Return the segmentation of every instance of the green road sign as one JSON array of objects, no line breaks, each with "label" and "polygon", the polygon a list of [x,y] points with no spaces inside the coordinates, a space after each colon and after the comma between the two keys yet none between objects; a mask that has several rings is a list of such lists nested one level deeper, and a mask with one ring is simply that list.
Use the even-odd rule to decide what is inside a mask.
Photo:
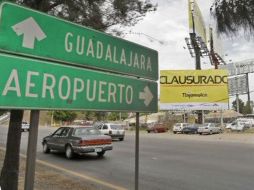
[{"label": "green road sign", "polygon": [[9,109],[36,109],[57,110],[61,109],[68,110],[81,110],[124,111],[147,112],[156,112],[158,107],[157,88],[157,83],[152,81],[142,80],[118,75],[65,65],[19,57],[5,54],[0,54],[0,108]]},{"label": "green road sign", "polygon": [[155,80],[158,80],[158,52],[140,45],[93,30],[61,19],[14,4],[5,2],[1,4],[0,12],[0,48],[2,51],[13,52],[20,54],[76,65],[81,65],[85,67],[95,68],[133,76]]}]

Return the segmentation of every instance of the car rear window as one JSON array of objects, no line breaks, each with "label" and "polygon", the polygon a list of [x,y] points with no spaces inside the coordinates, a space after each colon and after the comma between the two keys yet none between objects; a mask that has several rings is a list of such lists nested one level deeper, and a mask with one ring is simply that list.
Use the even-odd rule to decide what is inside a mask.
[{"label": "car rear window", "polygon": [[73,135],[74,136],[79,136],[94,135],[99,135],[101,134],[99,130],[94,128],[76,128],[75,130],[74,128]]},{"label": "car rear window", "polygon": [[111,129],[122,129],[124,128],[120,125],[110,125],[111,127]]}]

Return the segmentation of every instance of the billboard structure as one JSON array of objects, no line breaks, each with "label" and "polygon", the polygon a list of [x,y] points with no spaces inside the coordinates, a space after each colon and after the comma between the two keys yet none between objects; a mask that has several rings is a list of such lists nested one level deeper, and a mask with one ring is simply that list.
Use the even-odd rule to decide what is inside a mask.
[{"label": "billboard structure", "polygon": [[163,110],[219,110],[228,108],[228,91],[227,70],[161,70],[160,75],[160,109]]},{"label": "billboard structure", "polygon": [[207,38],[206,37],[206,30],[205,23],[203,19],[202,14],[200,10],[196,1],[194,0],[189,0],[188,4],[189,10],[189,33],[196,33],[196,36],[201,38],[201,41],[204,43],[206,43]]},{"label": "billboard structure", "polygon": [[248,60],[244,60],[239,62],[231,63],[230,63],[226,65],[220,65],[219,68],[222,69],[227,69],[228,71],[230,76],[235,75],[239,75],[243,74],[252,73],[254,72],[254,59],[250,59]]},{"label": "billboard structure", "polygon": [[243,94],[249,93],[248,92],[248,86],[247,75],[238,75],[240,76],[236,76],[228,78],[229,95],[230,96],[238,95]]},{"label": "billboard structure", "polygon": [[188,0],[188,5],[189,25],[189,30],[190,38],[185,38],[185,40],[191,56],[197,58],[197,52],[199,56],[208,56],[209,54],[208,48],[207,47],[207,43],[206,28],[205,23],[202,16],[201,12],[196,1],[194,0]]}]

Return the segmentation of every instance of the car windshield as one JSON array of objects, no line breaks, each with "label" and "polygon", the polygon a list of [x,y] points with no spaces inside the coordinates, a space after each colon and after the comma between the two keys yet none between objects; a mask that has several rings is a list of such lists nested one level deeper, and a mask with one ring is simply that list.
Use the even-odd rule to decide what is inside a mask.
[{"label": "car windshield", "polygon": [[122,129],[124,128],[120,125],[111,125],[111,129]]},{"label": "car windshield", "polygon": [[94,135],[99,135],[101,134],[99,130],[96,129],[91,127],[92,128],[78,128],[74,129],[73,136],[79,136]]}]

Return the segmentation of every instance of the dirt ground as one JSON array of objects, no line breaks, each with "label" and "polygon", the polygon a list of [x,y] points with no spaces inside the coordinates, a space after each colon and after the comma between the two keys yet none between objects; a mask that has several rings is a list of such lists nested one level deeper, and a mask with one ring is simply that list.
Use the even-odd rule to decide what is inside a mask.
[{"label": "dirt ground", "polygon": [[[34,190],[71,190],[69,189],[76,190],[106,190],[106,188],[90,183],[92,182],[82,180],[76,177],[76,178],[67,174],[61,173],[49,167],[43,165],[39,163],[36,163],[35,179],[34,186]],[[20,158],[20,163],[19,184],[19,190],[23,190],[24,188],[25,172],[25,158]],[[4,151],[0,149],[0,169],[3,169],[2,168],[4,157],[5,152]]]}]

